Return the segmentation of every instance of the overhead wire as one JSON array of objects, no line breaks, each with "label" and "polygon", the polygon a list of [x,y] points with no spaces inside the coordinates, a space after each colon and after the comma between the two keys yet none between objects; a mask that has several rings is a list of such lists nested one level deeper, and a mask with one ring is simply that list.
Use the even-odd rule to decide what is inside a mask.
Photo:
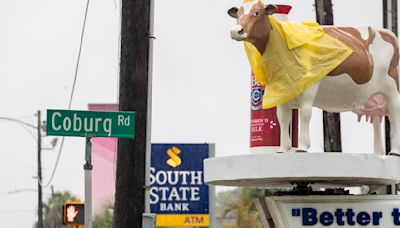
[{"label": "overhead wire", "polygon": [[37,139],[35,135],[31,130],[31,128],[27,128],[29,127],[23,124],[20,124],[29,134],[37,143]]},{"label": "overhead wire", "polygon": [[13,122],[18,124],[26,130],[35,141],[37,141],[37,139],[33,132],[32,133],[31,128],[33,128],[37,129],[38,128],[34,125],[23,121],[15,118],[5,117],[0,117],[0,120],[4,120]]},{"label": "overhead wire", "polygon": [[19,210],[10,210],[0,211],[0,214],[4,214],[15,213],[28,213],[28,212],[30,213],[34,211],[36,211],[36,209],[23,209]]},{"label": "overhead wire", "polygon": [[[84,35],[86,25],[89,3],[90,0],[87,0],[83,23],[81,33],[79,49],[77,61],[75,69],[75,72],[70,96],[68,106],[68,110],[72,109],[71,108],[72,103],[76,84],[80,61],[81,54]],[[42,185],[42,187],[47,188],[51,184],[58,166],[62,151],[64,143],[65,137],[62,137],[59,150],[55,164],[50,178],[48,182],[44,185],[43,184],[40,180],[38,180],[40,185]]]}]

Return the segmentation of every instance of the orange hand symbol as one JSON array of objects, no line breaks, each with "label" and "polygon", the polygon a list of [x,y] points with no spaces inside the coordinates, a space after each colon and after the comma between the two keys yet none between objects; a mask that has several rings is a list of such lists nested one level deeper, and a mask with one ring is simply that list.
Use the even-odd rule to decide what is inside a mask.
[{"label": "orange hand symbol", "polygon": [[78,211],[74,205],[70,205],[67,209],[67,221],[69,222],[73,222],[74,220],[77,216],[79,212]]}]

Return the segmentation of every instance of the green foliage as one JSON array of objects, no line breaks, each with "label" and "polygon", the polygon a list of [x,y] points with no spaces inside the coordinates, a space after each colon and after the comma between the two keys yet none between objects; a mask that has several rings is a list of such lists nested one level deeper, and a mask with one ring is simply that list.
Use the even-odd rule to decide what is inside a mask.
[{"label": "green foliage", "polygon": [[95,216],[92,223],[93,228],[111,228],[112,226],[113,214],[114,204],[110,202],[105,202],[101,207],[101,209],[99,213],[95,215]]},{"label": "green foliage", "polygon": [[222,217],[222,216],[227,205],[232,199],[237,198],[238,198],[240,190],[239,188],[235,188],[234,190],[218,192],[216,198],[216,211],[217,217]]},{"label": "green foliage", "polygon": [[222,228],[237,228],[237,225],[235,224],[224,224],[223,223]]},{"label": "green foliage", "polygon": [[229,193],[227,192],[217,195],[217,208],[219,207],[223,208],[222,214],[218,214],[223,218],[230,214],[234,214],[236,224],[223,224],[223,228],[259,228],[263,227],[260,221],[259,216],[253,201],[256,198],[265,196],[266,192],[260,189],[244,188],[240,188]]},{"label": "green foliage", "polygon": [[[66,191],[64,192],[56,192],[49,198],[47,202],[43,204],[44,226],[44,227],[55,228],[65,228],[70,227],[62,224],[63,215],[62,208],[66,201],[72,201],[76,200],[76,197],[71,194],[70,192]],[[36,228],[38,227],[37,222],[36,222],[34,226]]]}]

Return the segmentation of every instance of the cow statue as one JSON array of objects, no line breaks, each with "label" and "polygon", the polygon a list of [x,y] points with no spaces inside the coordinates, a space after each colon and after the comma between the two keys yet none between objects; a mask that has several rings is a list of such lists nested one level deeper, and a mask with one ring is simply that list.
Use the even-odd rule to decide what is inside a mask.
[{"label": "cow statue", "polygon": [[[293,109],[299,109],[300,117],[299,143],[296,152],[307,152],[310,146],[309,125],[313,106],[329,112],[337,112],[354,111],[360,118],[364,115],[373,122],[375,142],[375,153],[380,155],[384,154],[380,134],[380,123],[383,116],[388,116],[391,124],[391,148],[390,155],[400,156],[400,104],[398,68],[399,56],[397,37],[389,30],[374,28],[368,26],[360,27],[346,27],[322,26],[320,31],[339,41],[351,50],[341,63],[328,72],[324,74],[322,78],[316,81],[299,94],[281,104],[277,105],[277,115],[280,125],[280,147],[279,152],[288,152],[291,148],[291,140],[289,134],[289,126]],[[271,25],[272,18],[277,9],[275,5],[265,3],[261,0],[248,1],[239,7],[234,7],[228,10],[228,14],[238,21],[231,30],[231,38],[238,41],[244,41],[253,45],[262,57],[269,56],[268,48],[276,46],[275,40],[271,35],[274,29]],[[268,90],[264,98],[268,99]],[[283,69],[274,69],[278,72]],[[271,65],[276,64],[272,61]]]}]

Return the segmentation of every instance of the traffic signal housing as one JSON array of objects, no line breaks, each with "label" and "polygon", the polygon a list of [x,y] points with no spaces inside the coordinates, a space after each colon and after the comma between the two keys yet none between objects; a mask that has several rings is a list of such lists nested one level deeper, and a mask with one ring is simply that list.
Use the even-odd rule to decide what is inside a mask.
[{"label": "traffic signal housing", "polygon": [[83,225],[84,223],[84,204],[79,201],[74,201],[76,202],[66,202],[63,206],[63,224],[66,225]]}]

